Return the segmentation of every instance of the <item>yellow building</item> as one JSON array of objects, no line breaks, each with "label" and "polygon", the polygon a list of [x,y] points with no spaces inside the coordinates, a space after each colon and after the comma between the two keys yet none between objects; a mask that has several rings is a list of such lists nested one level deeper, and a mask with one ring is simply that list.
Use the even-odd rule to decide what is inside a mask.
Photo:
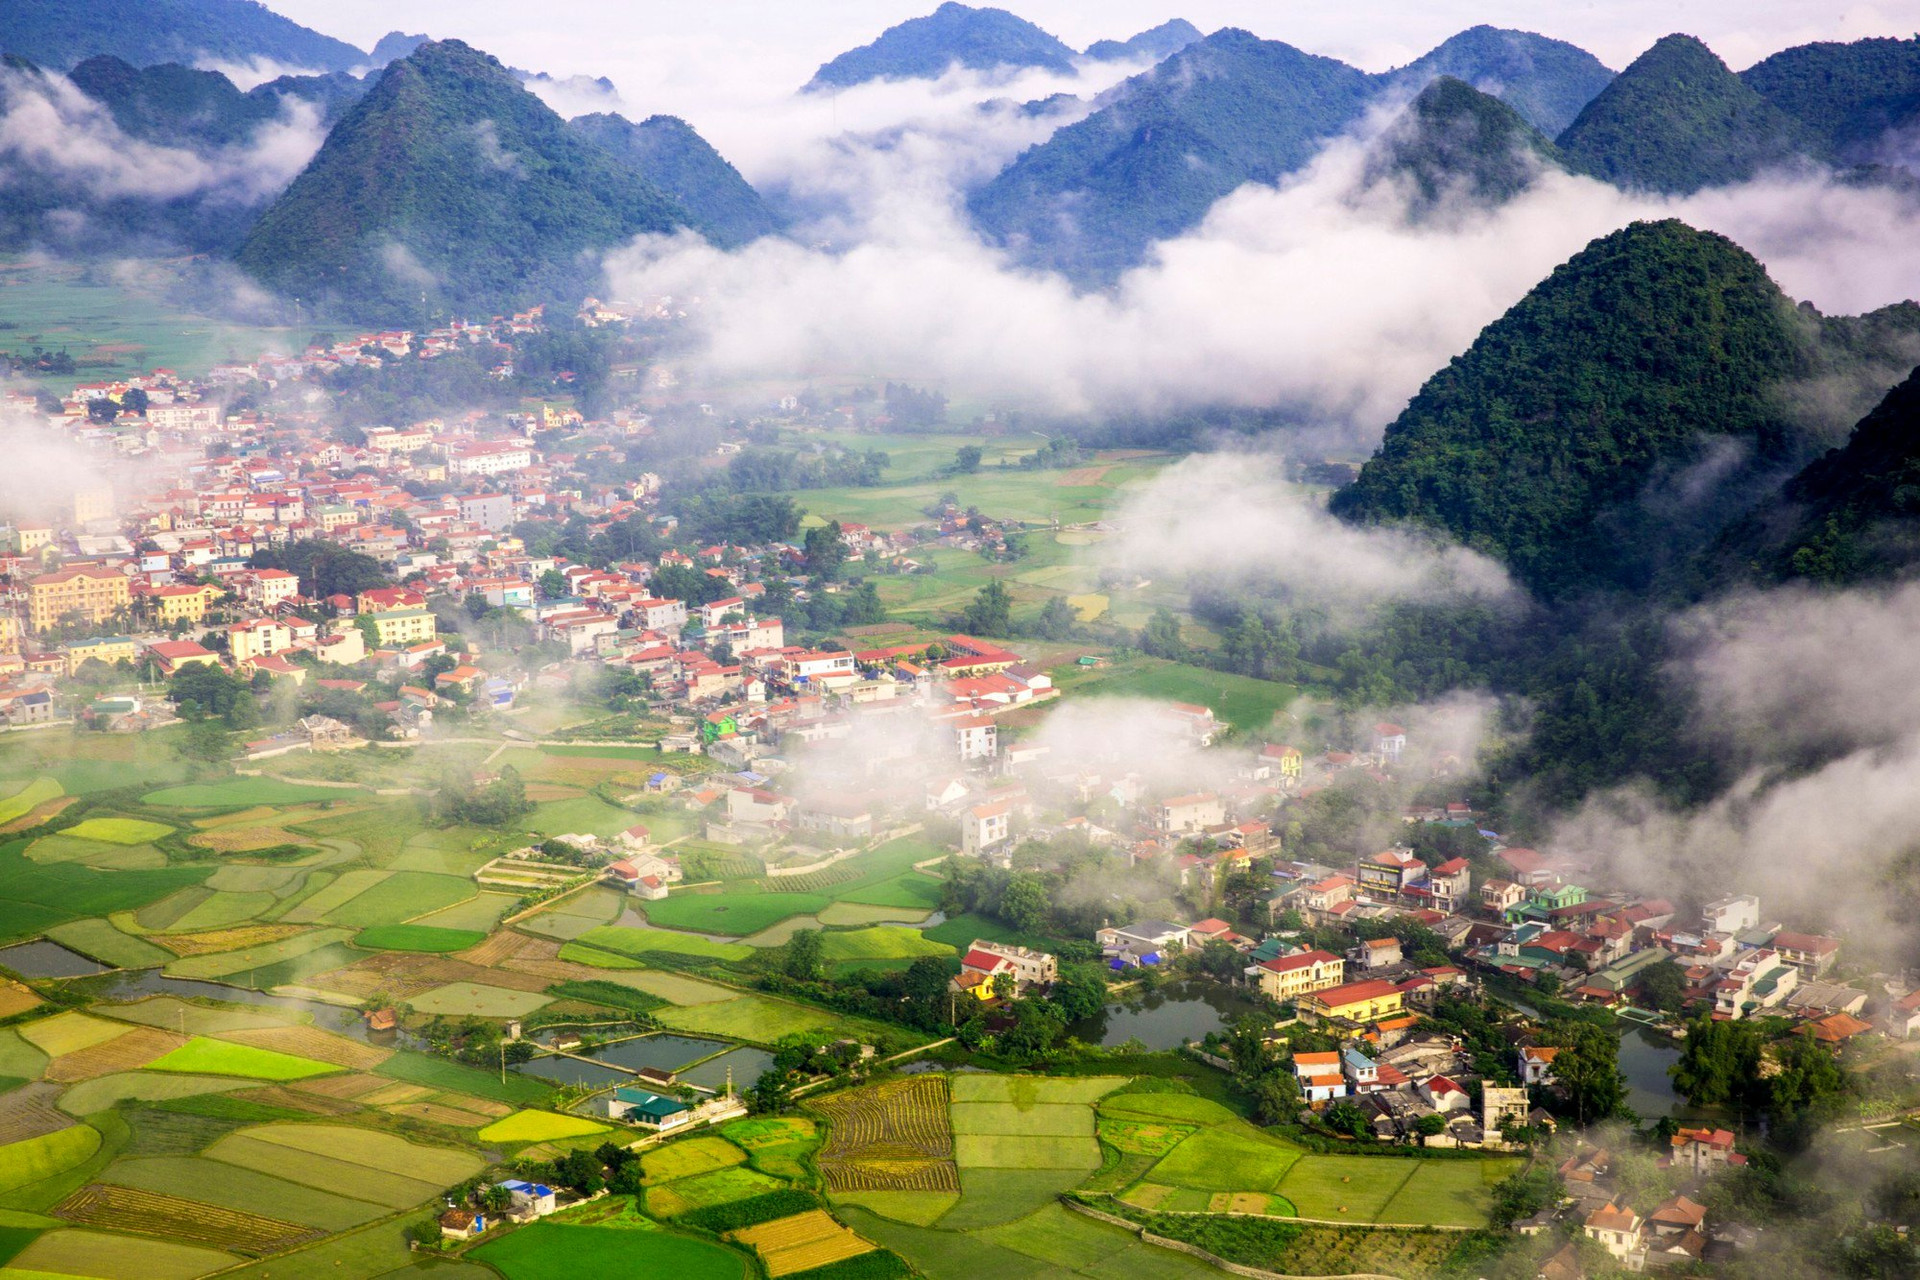
[{"label": "yellow building", "polygon": [[53,530],[49,527],[27,528],[23,527],[17,530],[20,552],[24,554],[40,550],[52,544],[53,540]]},{"label": "yellow building", "polygon": [[436,622],[432,613],[424,609],[402,609],[361,615],[371,620],[376,632],[379,645],[383,648],[395,648],[431,640],[436,636]]},{"label": "yellow building", "polygon": [[110,666],[119,661],[133,662],[138,654],[138,647],[135,641],[128,637],[109,636],[92,638],[76,642],[64,651],[69,676],[76,674],[82,665],[89,660],[97,660]]},{"label": "yellow building", "polygon": [[1343,981],[1345,960],[1324,950],[1310,950],[1261,962],[1257,967],[1257,981],[1263,995],[1280,1002],[1288,1002],[1310,993],[1336,987]]},{"label": "yellow building", "polygon": [[128,577],[115,570],[106,568],[80,567],[38,576],[29,581],[29,625],[36,632],[47,630],[60,624],[71,615],[92,623],[104,622],[128,606],[131,598]]},{"label": "yellow building", "polygon": [[221,594],[219,589],[209,584],[176,585],[157,588],[149,597],[152,603],[154,621],[163,626],[179,622],[197,624],[203,621],[208,610]]},{"label": "yellow building", "polygon": [[236,664],[282,651],[292,644],[292,633],[288,627],[274,620],[262,618],[233,626],[228,631],[230,655]]},{"label": "yellow building", "polygon": [[75,490],[73,504],[74,522],[82,526],[98,521],[110,519],[114,511],[114,501],[112,489],[106,486],[94,486]]},{"label": "yellow building", "polygon": [[18,617],[10,612],[0,612],[0,654],[15,655],[19,653],[20,629]]},{"label": "yellow building", "polygon": [[1299,999],[1299,1007],[1303,1013],[1320,1018],[1342,1019],[1354,1022],[1368,1022],[1399,1013],[1402,1009],[1402,993],[1393,983],[1383,980],[1364,980],[1311,993]]}]

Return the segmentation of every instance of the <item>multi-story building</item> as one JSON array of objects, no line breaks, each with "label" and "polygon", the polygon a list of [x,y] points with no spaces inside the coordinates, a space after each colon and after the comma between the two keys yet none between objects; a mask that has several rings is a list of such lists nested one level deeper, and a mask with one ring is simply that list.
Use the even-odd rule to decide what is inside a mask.
[{"label": "multi-story building", "polygon": [[1008,801],[975,806],[965,811],[961,817],[962,850],[967,856],[978,857],[992,856],[1000,852],[1010,839],[1012,806]]},{"label": "multi-story building", "polygon": [[98,661],[110,666],[119,661],[133,662],[138,655],[139,647],[132,638],[120,636],[101,636],[74,642],[64,650],[68,675],[72,676],[88,661]]},{"label": "multi-story building", "polygon": [[381,647],[390,649],[432,640],[438,631],[433,613],[423,608],[389,610],[360,615],[370,621],[376,633],[377,641]]},{"label": "multi-story building", "polygon": [[491,476],[524,469],[532,465],[532,452],[526,445],[514,442],[503,441],[499,442],[478,442],[455,449],[448,455],[447,472],[454,476]]},{"label": "multi-story building", "polygon": [[685,602],[677,599],[645,598],[633,602],[631,606],[638,624],[647,630],[677,632],[687,624],[688,614]]},{"label": "multi-story building", "polygon": [[229,651],[234,662],[239,663],[281,652],[291,645],[293,639],[291,629],[284,624],[269,618],[258,618],[232,626],[228,630]]},{"label": "multi-story building", "polygon": [[490,531],[504,531],[512,526],[514,518],[514,505],[511,495],[492,493],[461,495],[458,499],[459,513],[462,521]]},{"label": "multi-story building", "polygon": [[153,621],[161,626],[170,626],[176,623],[196,625],[204,621],[208,610],[221,596],[220,588],[204,583],[170,585],[153,589],[146,597],[152,610]]},{"label": "multi-story building", "polygon": [[1309,993],[1300,998],[1299,1005],[1303,1013],[1319,1019],[1336,1019],[1356,1023],[1367,1022],[1400,1013],[1404,995],[1394,983],[1384,980],[1364,980]]},{"label": "multi-story building", "polygon": [[244,587],[246,597],[251,604],[264,611],[271,611],[284,601],[299,594],[299,580],[297,575],[281,569],[264,568],[253,571],[246,576]]},{"label": "multi-story building", "polygon": [[20,629],[18,616],[9,611],[0,611],[0,654],[17,655],[20,645]]},{"label": "multi-story building", "polygon": [[1308,950],[1260,962],[1246,971],[1254,980],[1262,994],[1276,1001],[1289,1002],[1309,993],[1336,987],[1343,981],[1345,960],[1324,950]]},{"label": "multi-story building", "polygon": [[30,628],[37,632],[49,630],[72,616],[91,623],[104,622],[129,606],[131,600],[129,578],[112,568],[83,566],[38,576],[30,580],[28,587],[28,615]]},{"label": "multi-story building", "polygon": [[1155,810],[1155,826],[1162,834],[1178,837],[1191,835],[1225,822],[1225,804],[1217,794],[1208,792],[1174,797],[1162,802]]}]

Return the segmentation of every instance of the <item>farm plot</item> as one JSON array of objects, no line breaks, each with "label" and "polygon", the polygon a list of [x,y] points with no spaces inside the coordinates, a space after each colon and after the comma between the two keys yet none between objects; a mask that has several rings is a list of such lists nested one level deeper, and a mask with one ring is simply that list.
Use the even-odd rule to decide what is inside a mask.
[{"label": "farm plot", "polygon": [[24,1038],[50,1057],[58,1057],[88,1048],[127,1033],[130,1029],[125,1024],[92,1017],[76,1012],[63,1012],[21,1026],[17,1029]]},{"label": "farm plot", "polygon": [[735,1167],[690,1177],[649,1188],[646,1195],[647,1211],[657,1216],[671,1218],[697,1210],[748,1199],[787,1188],[787,1182],[743,1167]]},{"label": "farm plot", "polygon": [[496,1074],[423,1054],[401,1051],[379,1066],[377,1074],[399,1081],[423,1085],[435,1091],[455,1091],[499,1102],[522,1104],[538,1103],[551,1093],[550,1086],[532,1077],[509,1072],[504,1082]]},{"label": "farm plot", "polygon": [[696,1136],[655,1147],[642,1155],[642,1167],[649,1183],[666,1183],[740,1165],[747,1161],[747,1152],[718,1136]]},{"label": "farm plot", "polygon": [[743,944],[714,942],[692,935],[657,929],[641,929],[609,925],[589,929],[560,951],[560,958],[603,967],[619,967],[622,958],[640,959],[656,955],[689,957],[697,959],[739,962],[754,956],[754,949]]},{"label": "farm plot", "polygon": [[485,940],[485,934],[479,930],[435,927],[418,924],[394,924],[362,929],[354,939],[354,944],[364,949],[399,951],[435,954],[447,954],[467,949]]},{"label": "farm plot", "polygon": [[954,1138],[955,1158],[962,1168],[1077,1170],[1092,1171],[1100,1165],[1099,1148],[1091,1136],[1059,1136],[1031,1134],[956,1134]]},{"label": "farm plot", "polygon": [[154,940],[181,957],[167,966],[168,975],[184,977],[223,977],[242,969],[269,966],[345,939],[351,935],[346,929],[319,929],[298,925],[258,925],[193,934],[154,934]]},{"label": "farm plot", "polygon": [[0,1029],[0,1076],[10,1076],[25,1079],[38,1079],[48,1060],[47,1054],[21,1036],[18,1030],[11,1028]]},{"label": "farm plot", "polygon": [[803,1179],[807,1172],[800,1158],[817,1143],[817,1131],[812,1121],[797,1117],[778,1118],[758,1117],[730,1122],[721,1128],[720,1133],[730,1142],[746,1151],[751,1166],[762,1172],[789,1179]]},{"label": "farm plot", "polygon": [[103,870],[157,869],[167,866],[167,858],[158,849],[146,844],[132,845],[80,838],[63,832],[34,841],[27,849],[27,857],[38,864],[76,864]]},{"label": "farm plot", "polygon": [[327,923],[363,927],[391,925],[455,905],[475,896],[477,891],[472,881],[455,877],[422,872],[395,872],[325,914]]},{"label": "farm plot", "polygon": [[335,1064],[233,1042],[197,1037],[146,1066],[147,1070],[153,1071],[240,1077],[274,1081],[296,1080],[341,1070]]},{"label": "farm plot", "polygon": [[145,940],[121,931],[106,919],[84,919],[58,925],[46,931],[49,938],[98,961],[119,968],[142,968],[164,964],[172,958],[168,952]]},{"label": "farm plot", "polygon": [[42,1136],[70,1126],[74,1121],[58,1109],[55,1104],[61,1093],[59,1085],[31,1082],[0,1095],[0,1144],[11,1144]]},{"label": "farm plot", "polygon": [[147,844],[169,834],[174,829],[162,823],[125,817],[99,817],[86,819],[60,833],[70,838],[99,841],[124,845]]},{"label": "farm plot", "polygon": [[948,956],[954,953],[952,948],[944,944],[928,941],[916,930],[893,926],[878,926],[868,928],[828,932],[822,936],[821,957],[828,962],[870,959],[890,960],[918,958],[924,956]]},{"label": "farm plot", "polygon": [[0,1190],[9,1190],[39,1182],[79,1166],[91,1157],[101,1146],[101,1132],[87,1125],[79,1124],[0,1146]]},{"label": "farm plot", "polygon": [[430,1014],[463,1015],[496,1018],[523,1017],[550,1003],[550,997],[540,994],[469,982],[449,983],[413,998],[410,1002],[416,1011]]},{"label": "farm plot", "polygon": [[679,893],[662,900],[646,903],[642,909],[649,922],[658,928],[737,936],[752,935],[792,916],[818,913],[829,905],[830,899],[820,895],[783,892],[728,891],[716,893]]},{"label": "farm plot", "polygon": [[1017,1108],[1069,1104],[1094,1104],[1125,1084],[1127,1076],[1051,1077],[978,1073],[963,1073],[951,1077],[951,1091],[954,1103],[1006,1103]]},{"label": "farm plot", "polygon": [[1522,1167],[1518,1159],[1487,1159],[1470,1161],[1432,1160],[1420,1161],[1414,1173],[1387,1202],[1375,1219],[1382,1224],[1478,1228],[1485,1225],[1493,1207],[1492,1186]]},{"label": "farm plot", "polygon": [[271,909],[277,901],[272,893],[264,891],[241,892],[215,891],[197,903],[168,926],[169,930],[183,933],[222,929],[255,919]]},{"label": "farm plot", "polygon": [[103,1183],[163,1194],[190,1188],[196,1200],[245,1214],[286,1221],[327,1232],[347,1230],[386,1215],[390,1210],[381,1205],[297,1184],[280,1178],[203,1157],[187,1156],[157,1156],[117,1160],[97,1177]]},{"label": "farm plot", "polygon": [[497,926],[499,920],[517,905],[518,899],[515,895],[489,892],[480,892],[464,901],[418,917],[412,921],[412,925],[450,930],[473,930],[483,935]]},{"label": "farm plot", "polygon": [[[797,917],[753,937],[757,939],[773,939],[785,927],[794,926],[794,920],[812,923],[791,928],[780,941],[788,940],[798,927],[829,926],[839,928],[867,926],[879,924],[916,924],[925,920],[930,913],[927,909],[856,904],[844,901],[835,901],[816,916]],[[779,945],[776,941],[764,945]]]},{"label": "farm plot", "polygon": [[122,1004],[104,1004],[95,1006],[95,1013],[120,1021],[172,1030],[184,1029],[187,1034],[217,1034],[228,1030],[285,1025],[289,1017],[276,1011],[229,1007],[209,1007],[190,1003],[172,996],[157,996]]},{"label": "farm plot", "polygon": [[371,1070],[392,1056],[392,1050],[370,1045],[309,1026],[297,1025],[225,1032],[221,1038],[240,1044],[359,1071]]},{"label": "farm plot", "polygon": [[219,1246],[254,1255],[278,1252],[325,1237],[325,1232],[309,1227],[160,1193],[106,1184],[91,1184],[73,1193],[49,1211],[52,1216],[78,1224]]},{"label": "farm plot", "polygon": [[244,1131],[219,1139],[206,1152],[211,1159],[318,1189],[351,1188],[355,1196],[397,1211],[422,1203],[448,1185],[378,1169],[366,1168],[352,1162],[259,1140]]},{"label": "farm plot", "polygon": [[185,1037],[153,1027],[139,1027],[117,1037],[53,1059],[44,1073],[47,1081],[72,1083],[120,1072],[132,1071],[148,1065],[186,1044]]},{"label": "farm plot", "polygon": [[956,1136],[1018,1136],[1088,1138],[1094,1135],[1094,1117],[1090,1106],[1070,1104],[1049,1104],[1021,1108],[1009,1103],[985,1102],[963,1102],[955,1100],[951,1109],[952,1128]]},{"label": "farm plot", "polygon": [[979,1238],[1041,1262],[1074,1271],[1088,1271],[1119,1257],[1137,1242],[1130,1232],[1074,1214],[1057,1204],[1051,1204],[1015,1222],[980,1231]]},{"label": "farm plot", "polygon": [[213,1249],[159,1240],[117,1235],[80,1229],[62,1229],[44,1233],[11,1261],[8,1268],[33,1273],[94,1277],[98,1280],[187,1280],[234,1265],[241,1260],[234,1255]]},{"label": "farm plot", "polygon": [[581,1117],[536,1110],[524,1110],[500,1119],[480,1130],[478,1137],[487,1142],[528,1143],[586,1136],[607,1132],[609,1127]]},{"label": "farm plot", "polygon": [[176,1075],[144,1071],[135,1071],[104,1076],[72,1086],[60,1097],[59,1108],[71,1115],[82,1116],[91,1115],[126,1101],[161,1101],[250,1088],[255,1082],[239,1077]]},{"label": "farm plot", "polygon": [[393,873],[383,870],[357,868],[343,873],[336,879],[287,910],[283,918],[289,922],[300,923],[317,923],[333,911],[365,892],[369,891]]},{"label": "farm plot", "polygon": [[663,1009],[654,1014],[661,1024],[679,1030],[770,1045],[786,1035],[855,1024],[842,1015],[757,994],[748,994],[729,1001]]},{"label": "farm plot", "polygon": [[731,1232],[727,1238],[754,1247],[771,1277],[779,1277],[828,1265],[872,1251],[877,1247],[837,1221],[823,1209],[807,1212]]},{"label": "farm plot", "polygon": [[669,1275],[677,1280],[740,1280],[747,1271],[747,1258],[710,1241],[675,1235],[662,1231],[637,1231],[621,1227],[579,1226],[542,1221],[479,1246],[473,1253],[476,1260],[487,1263],[510,1280],[570,1280],[583,1275],[615,1280],[649,1280]]},{"label": "farm plot", "polygon": [[941,1219],[959,1200],[958,1194],[952,1192],[898,1191],[856,1191],[835,1193],[832,1198],[836,1206],[857,1206],[894,1221],[917,1226],[930,1226]]},{"label": "farm plot", "polygon": [[296,785],[275,779],[254,777],[209,784],[191,784],[160,789],[142,796],[142,803],[156,807],[189,809],[240,808],[255,806],[282,806],[365,798],[362,794],[346,788],[326,788]]},{"label": "farm plot", "polygon": [[40,1005],[44,1002],[29,988],[11,979],[0,977],[0,1018],[9,1017],[28,1011]]},{"label": "farm plot", "polygon": [[835,895],[840,903],[916,909],[930,912],[939,906],[943,883],[939,878],[919,872],[910,872]]},{"label": "farm plot", "polygon": [[829,1191],[897,1190],[958,1191],[960,1187],[954,1156],[954,1136],[950,1126],[948,1081],[944,1075],[926,1075],[830,1094],[812,1101],[808,1107],[828,1122],[827,1138],[817,1160]]},{"label": "farm plot", "polygon": [[298,867],[247,865],[229,863],[218,868],[205,882],[207,887],[217,890],[248,893],[263,892],[271,894],[276,898],[290,897],[303,885],[310,873],[307,869]]},{"label": "farm plot", "polygon": [[[1243,1126],[1226,1126],[1198,1131],[1176,1146],[1153,1167],[1148,1177],[1155,1183],[1198,1190],[1269,1192],[1275,1190],[1302,1156],[1301,1151]],[[1385,1162],[1400,1166],[1408,1161],[1361,1160],[1376,1169]],[[1396,1176],[1403,1179],[1407,1171],[1401,1170]]]}]

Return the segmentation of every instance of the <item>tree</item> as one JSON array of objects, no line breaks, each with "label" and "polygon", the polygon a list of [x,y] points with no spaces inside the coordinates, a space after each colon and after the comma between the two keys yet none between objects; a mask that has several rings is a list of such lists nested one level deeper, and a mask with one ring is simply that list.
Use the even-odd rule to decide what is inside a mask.
[{"label": "tree", "polygon": [[1438,1136],[1446,1131],[1446,1122],[1439,1114],[1429,1113],[1420,1117],[1416,1122],[1415,1127],[1416,1132],[1423,1138]]},{"label": "tree", "polygon": [[788,976],[804,980],[811,980],[819,975],[823,954],[823,935],[820,929],[801,929],[794,934],[787,945],[784,969]]},{"label": "tree", "polygon": [[1027,933],[1043,932],[1048,922],[1050,913],[1050,900],[1044,882],[1037,876],[1025,872],[1014,876],[1008,883],[1001,899],[1000,915],[1016,928]]},{"label": "tree", "polygon": [[1065,640],[1070,634],[1077,621],[1076,613],[1063,596],[1053,596],[1045,602],[1035,622],[1035,631],[1040,637],[1051,640]]},{"label": "tree", "polygon": [[355,627],[360,632],[366,649],[370,653],[380,648],[380,636],[378,628],[370,616],[360,616],[355,619]]},{"label": "tree", "polygon": [[847,557],[847,547],[843,538],[842,525],[836,520],[807,530],[803,539],[803,546],[808,572],[820,581],[832,581],[837,577]]},{"label": "tree", "polygon": [[984,453],[980,447],[969,445],[957,449],[955,459],[955,469],[962,474],[973,474],[979,470]]},{"label": "tree", "polygon": [[1252,1087],[1253,1114],[1255,1121],[1263,1125],[1275,1125],[1291,1120],[1299,1111],[1301,1096],[1297,1080],[1291,1071],[1272,1071],[1260,1077]]},{"label": "tree", "polygon": [[1000,580],[994,579],[979,591],[963,612],[961,619],[962,629],[970,634],[1002,636],[1009,634],[1011,627],[1011,601],[1007,588]]},{"label": "tree", "polygon": [[1619,1110],[1625,1100],[1625,1080],[1618,1067],[1618,1041],[1611,1032],[1595,1026],[1579,1024],[1558,1028],[1552,1038],[1559,1041],[1560,1049],[1553,1062],[1554,1076],[1567,1095],[1577,1120],[1583,1125],[1608,1118]]},{"label": "tree", "polygon": [[1107,987],[1103,968],[1091,965],[1076,965],[1062,969],[1048,996],[1058,1008],[1066,1022],[1077,1022],[1098,1015],[1106,1005]]},{"label": "tree", "polygon": [[537,584],[542,597],[549,600],[565,599],[569,592],[569,586],[565,577],[556,570],[547,570],[540,575]]},{"label": "tree", "polygon": [[1514,1222],[1527,1218],[1558,1202],[1564,1193],[1564,1183],[1550,1164],[1540,1164],[1515,1173],[1493,1187],[1493,1205],[1491,1215],[1495,1224],[1503,1228],[1511,1227]]},{"label": "tree", "polygon": [[1670,958],[1657,962],[1641,972],[1640,981],[1642,996],[1652,1008],[1666,1012],[1678,1011],[1682,1007],[1686,985],[1684,971]]},{"label": "tree", "polygon": [[1138,643],[1141,650],[1151,656],[1177,660],[1185,654],[1187,648],[1181,638],[1181,627],[1179,619],[1164,606],[1155,610],[1140,633]]},{"label": "tree", "polygon": [[233,754],[231,736],[219,721],[202,719],[188,724],[173,745],[174,752],[184,759],[205,763],[225,763]]},{"label": "tree", "polygon": [[1765,1084],[1760,1078],[1761,1042],[1758,1030],[1746,1022],[1716,1021],[1704,1013],[1690,1023],[1679,1061],[1670,1069],[1675,1088],[1697,1107],[1734,1103],[1748,1105],[1764,1101]]},{"label": "tree", "polygon": [[1352,1103],[1336,1102],[1328,1108],[1323,1117],[1325,1123],[1332,1131],[1363,1139],[1371,1134],[1371,1126],[1364,1112]]}]

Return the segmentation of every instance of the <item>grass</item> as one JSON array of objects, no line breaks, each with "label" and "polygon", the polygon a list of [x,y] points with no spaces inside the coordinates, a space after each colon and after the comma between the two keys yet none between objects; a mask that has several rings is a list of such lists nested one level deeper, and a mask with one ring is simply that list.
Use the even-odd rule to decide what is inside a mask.
[{"label": "grass", "polygon": [[460,903],[477,895],[472,881],[449,876],[420,872],[395,872],[328,912],[326,922],[365,927],[394,924]]},{"label": "grass", "polygon": [[646,1202],[648,1211],[656,1216],[673,1217],[703,1209],[748,1199],[787,1188],[787,1182],[748,1168],[737,1167],[718,1170],[652,1187],[647,1192]]},{"label": "grass", "polygon": [[165,808],[202,809],[244,808],[259,805],[289,805],[366,798],[351,789],[304,786],[266,777],[247,777],[215,783],[174,786],[151,792],[142,797],[142,803]]},{"label": "grass", "polygon": [[543,835],[582,833],[609,838],[645,820],[631,811],[615,807],[593,797],[580,797],[571,799],[548,801],[536,805],[524,824],[527,830]]},{"label": "grass", "polygon": [[1073,696],[1128,697],[1193,703],[1210,707],[1218,717],[1241,731],[1256,732],[1266,729],[1299,692],[1292,686],[1155,658],[1138,657],[1103,668],[1096,668],[1071,684]]},{"label": "grass", "polygon": [[231,1266],[239,1260],[232,1253],[170,1241],[75,1229],[64,1229],[45,1233],[14,1258],[10,1270],[69,1276],[79,1275],[105,1280],[187,1280]]},{"label": "grass", "polygon": [[478,1130],[478,1138],[485,1142],[526,1143],[585,1136],[608,1132],[608,1127],[585,1118],[535,1110],[522,1110]]},{"label": "grass", "polygon": [[439,1090],[469,1094],[493,1101],[514,1104],[536,1103],[545,1100],[551,1092],[551,1087],[535,1078],[510,1072],[502,1082],[497,1072],[489,1072],[404,1049],[378,1066],[374,1073],[393,1079],[426,1086]]},{"label": "grass", "polygon": [[107,1075],[72,1086],[61,1098],[60,1105],[69,1115],[92,1115],[128,1101],[160,1101],[252,1087],[256,1082],[248,1079],[223,1076],[189,1076],[134,1071]]},{"label": "grass", "polygon": [[25,841],[16,840],[0,846],[0,942],[38,935],[48,928],[71,920],[108,916],[117,911],[132,911],[201,881],[211,872],[209,867],[171,867],[167,869],[103,871],[72,863],[39,864],[24,856]]},{"label": "grass", "polygon": [[361,930],[354,938],[354,945],[365,949],[443,954],[462,950],[484,941],[488,934],[476,929],[443,928],[416,924],[377,925]]},{"label": "grass", "polygon": [[144,1070],[220,1076],[237,1076],[276,1081],[298,1080],[339,1071],[338,1066],[271,1050],[195,1036],[186,1044],[148,1064]]},{"label": "grass", "polygon": [[0,802],[0,825],[14,822],[30,813],[40,805],[61,796],[64,792],[60,783],[53,778],[35,778]]},{"label": "grass", "polygon": [[[1301,1158],[1301,1151],[1253,1132],[1225,1126],[1218,1129],[1202,1129],[1176,1146],[1154,1166],[1149,1176],[1154,1183],[1210,1191],[1273,1191]],[[1386,1163],[1400,1165],[1408,1162],[1376,1159],[1364,1162],[1376,1167]]]},{"label": "grass", "polygon": [[440,986],[408,1001],[417,1012],[454,1016],[467,1015],[491,1018],[507,1018],[524,1017],[552,1001],[550,996],[469,982],[458,982]]},{"label": "grass", "polygon": [[75,1125],[33,1138],[0,1146],[0,1190],[9,1190],[41,1182],[82,1164],[101,1147],[102,1133],[88,1125]]},{"label": "grass", "polygon": [[714,893],[680,893],[658,901],[646,903],[642,908],[649,922],[659,928],[742,936],[753,934],[795,915],[815,914],[828,906],[830,899],[817,894],[774,892],[728,892]]},{"label": "grass", "polygon": [[173,828],[161,823],[124,817],[88,818],[72,827],[64,829],[61,834],[68,837],[126,845],[135,845],[149,843],[171,833]]},{"label": "grass", "polygon": [[[733,962],[744,961],[756,953],[753,948],[737,943],[722,943],[671,931],[604,925],[591,928],[563,947],[560,958],[608,967],[624,967],[617,963],[620,958],[630,959],[660,954]],[[600,956],[612,956],[612,961],[595,958],[596,953]]]},{"label": "grass", "polygon": [[925,956],[949,956],[954,954],[954,947],[926,939],[917,930],[895,926],[876,926],[861,929],[829,931],[822,936],[821,958],[829,962],[866,959],[907,959]]},{"label": "grass", "polygon": [[141,939],[120,931],[105,919],[84,919],[56,926],[46,931],[49,938],[103,963],[119,968],[143,968],[164,964],[173,959],[172,954]]},{"label": "grass", "polygon": [[649,1184],[670,1182],[740,1165],[746,1162],[748,1153],[721,1137],[702,1135],[667,1143],[649,1150],[642,1156],[643,1170]]},{"label": "grass", "polygon": [[748,1273],[747,1257],[708,1241],[661,1232],[641,1232],[615,1227],[576,1226],[539,1222],[482,1245],[473,1251],[474,1258],[491,1266],[509,1280],[570,1280],[583,1274],[613,1280],[650,1280],[669,1275],[678,1280],[739,1280]]},{"label": "grass", "polygon": [[930,1226],[953,1208],[960,1198],[957,1193],[941,1191],[894,1191],[875,1190],[837,1193],[831,1197],[835,1205],[856,1205],[894,1221],[920,1226]]},{"label": "grass", "polygon": [[663,1025],[680,1030],[770,1045],[785,1035],[846,1027],[854,1035],[868,1026],[832,1012],[751,993],[729,1001],[663,1009],[654,1015]]}]

